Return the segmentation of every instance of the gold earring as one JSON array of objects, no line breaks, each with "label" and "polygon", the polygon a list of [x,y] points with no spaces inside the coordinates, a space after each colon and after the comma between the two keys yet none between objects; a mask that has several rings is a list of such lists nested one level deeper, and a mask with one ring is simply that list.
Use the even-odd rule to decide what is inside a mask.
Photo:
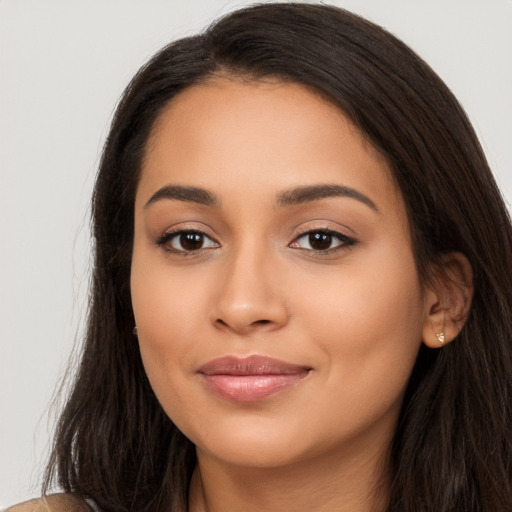
[{"label": "gold earring", "polygon": [[436,337],[437,337],[439,343],[442,345],[444,344],[445,338],[444,332],[439,332],[441,333],[436,333]]}]

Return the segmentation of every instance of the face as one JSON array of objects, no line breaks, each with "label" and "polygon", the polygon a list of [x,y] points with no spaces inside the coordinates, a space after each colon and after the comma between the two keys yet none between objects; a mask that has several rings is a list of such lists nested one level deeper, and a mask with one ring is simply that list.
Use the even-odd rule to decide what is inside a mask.
[{"label": "face", "polygon": [[152,386],[165,412],[198,447],[198,455],[237,465],[274,467],[331,455],[339,458],[360,451],[372,456],[385,449],[393,435],[406,383],[415,361],[427,315],[424,295],[414,262],[405,210],[385,160],[361,135],[340,110],[301,85],[271,81],[248,83],[220,79],[186,89],[167,106],[156,124],[149,142],[136,195],[134,244],[131,277],[132,300],[143,362]]}]

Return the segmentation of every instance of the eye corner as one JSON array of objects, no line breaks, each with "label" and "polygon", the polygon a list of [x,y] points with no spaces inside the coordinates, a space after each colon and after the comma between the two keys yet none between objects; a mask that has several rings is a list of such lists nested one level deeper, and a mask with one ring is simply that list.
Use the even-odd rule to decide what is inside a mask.
[{"label": "eye corner", "polygon": [[[290,248],[314,255],[323,256],[331,255],[348,250],[358,243],[356,239],[330,227],[309,227],[302,230],[297,234],[289,245]],[[299,242],[304,239],[303,245]]]},{"label": "eye corner", "polygon": [[155,245],[167,252],[180,256],[192,256],[201,254],[205,251],[215,249],[220,247],[220,243],[210,235],[196,228],[180,228],[167,231],[155,240]]}]

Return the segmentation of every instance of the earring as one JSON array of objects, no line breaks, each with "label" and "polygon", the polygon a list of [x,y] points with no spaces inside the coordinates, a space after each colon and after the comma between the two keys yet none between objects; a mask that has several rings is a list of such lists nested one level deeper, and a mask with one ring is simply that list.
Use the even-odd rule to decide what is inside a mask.
[{"label": "earring", "polygon": [[134,326],[132,332],[134,336],[138,336],[138,331],[137,326]]},{"label": "earring", "polygon": [[439,343],[442,345],[444,344],[445,338],[444,332],[439,332],[441,333],[436,333],[436,337],[437,337]]}]

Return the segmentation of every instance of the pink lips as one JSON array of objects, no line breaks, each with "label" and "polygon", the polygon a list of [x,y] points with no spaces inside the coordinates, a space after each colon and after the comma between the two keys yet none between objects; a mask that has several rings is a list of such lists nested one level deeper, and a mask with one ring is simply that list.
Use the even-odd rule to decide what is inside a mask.
[{"label": "pink lips", "polygon": [[253,402],[261,400],[289,387],[296,385],[309,374],[311,368],[287,363],[278,360],[260,356],[252,356],[245,358],[239,358],[230,356],[213,360],[202,366],[198,371],[209,388],[215,393],[226,399],[242,402]]}]

